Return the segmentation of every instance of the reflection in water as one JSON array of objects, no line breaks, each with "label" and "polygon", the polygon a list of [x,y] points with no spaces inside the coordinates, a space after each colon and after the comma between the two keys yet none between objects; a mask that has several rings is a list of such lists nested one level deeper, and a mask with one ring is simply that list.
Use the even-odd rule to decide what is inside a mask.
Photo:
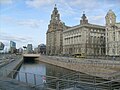
[{"label": "reflection in water", "polygon": [[[57,89],[57,86],[61,89],[59,90],[63,89],[68,88],[68,89],[72,87],[76,87],[80,89],[78,90],[93,90],[97,88],[95,87],[94,89],[94,81],[99,82],[103,81],[107,81],[109,80],[105,80],[99,77],[96,77],[88,75],[84,73],[81,73],[73,71],[63,68],[62,68],[52,65],[40,62],[33,60],[28,60],[26,63],[26,59],[25,61],[22,65],[20,69],[20,73],[17,73],[16,78],[16,79],[21,81],[26,82],[37,85],[37,86],[41,88],[41,87],[48,86],[46,87]],[[85,83],[80,83],[71,81],[69,80],[80,81]],[[54,76],[52,77],[44,77],[46,76]],[[59,80],[55,78],[55,77],[59,78]],[[88,83],[91,83],[89,86]],[[102,90],[104,89],[100,89],[98,90]],[[47,82],[46,84],[44,83]],[[109,90],[108,88],[107,90]],[[25,73],[26,72],[28,73]],[[61,79],[63,80],[60,80]]]},{"label": "reflection in water", "polygon": [[[48,76],[61,77],[65,75],[69,75],[67,74],[74,72],[63,68],[62,68],[48,64],[43,63],[38,61],[32,60],[28,61],[27,59],[27,61],[25,60],[21,67],[19,71],[21,72],[17,74],[16,79],[24,82],[28,82],[29,83],[38,85],[39,84],[43,85],[44,81],[45,83],[44,79],[45,81],[44,74],[46,77],[46,75]],[[48,82],[52,80],[47,78],[45,78],[47,79],[46,81]],[[56,83],[55,81],[54,84]],[[49,87],[51,87],[50,85]],[[53,88],[55,88],[54,86]]]},{"label": "reflection in water", "polygon": [[33,61],[35,62],[24,62],[20,69],[20,71],[32,73],[36,74],[45,75],[46,75],[46,67],[44,63],[40,63],[37,61]]},{"label": "reflection in water", "polygon": [[44,63],[40,63],[37,61],[28,61],[26,62],[25,60],[24,62],[20,68],[19,72],[20,71],[16,76],[16,79],[21,81],[26,82],[33,84],[43,84],[43,82],[42,77],[44,77],[40,75],[46,75],[46,67]]}]

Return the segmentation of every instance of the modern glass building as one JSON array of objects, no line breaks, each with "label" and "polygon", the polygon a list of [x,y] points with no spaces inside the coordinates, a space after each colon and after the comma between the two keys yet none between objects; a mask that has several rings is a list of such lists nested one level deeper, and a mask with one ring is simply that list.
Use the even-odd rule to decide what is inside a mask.
[{"label": "modern glass building", "polygon": [[32,44],[28,44],[27,47],[27,53],[33,53],[33,49]]},{"label": "modern glass building", "polygon": [[10,53],[15,53],[16,51],[16,43],[14,41],[10,41]]}]

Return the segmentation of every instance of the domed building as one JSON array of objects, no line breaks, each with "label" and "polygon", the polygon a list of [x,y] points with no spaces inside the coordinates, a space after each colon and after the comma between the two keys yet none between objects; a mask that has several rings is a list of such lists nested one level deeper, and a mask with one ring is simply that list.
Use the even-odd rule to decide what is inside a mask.
[{"label": "domed building", "polygon": [[105,18],[106,20],[106,55],[113,56],[119,56],[120,54],[120,22],[117,23],[116,21],[116,17],[115,13],[111,10],[109,10]]},{"label": "domed building", "polygon": [[63,49],[63,40],[62,36],[63,30],[65,30],[67,28],[64,23],[60,20],[60,14],[58,12],[56,5],[55,6],[53,11],[52,11],[50,23],[48,26],[48,29],[46,35],[46,54],[49,55],[58,55],[62,53]]},{"label": "domed building", "polygon": [[39,45],[38,46],[38,53],[45,54],[46,54],[46,45],[45,44],[41,44]]}]

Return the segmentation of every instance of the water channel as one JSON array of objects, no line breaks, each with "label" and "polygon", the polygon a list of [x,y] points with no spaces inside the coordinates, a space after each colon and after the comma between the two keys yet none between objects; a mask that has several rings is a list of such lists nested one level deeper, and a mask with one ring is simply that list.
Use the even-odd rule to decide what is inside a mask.
[{"label": "water channel", "polygon": [[[43,77],[46,76],[53,76],[49,78],[47,78],[47,80],[50,80],[46,82],[48,82],[54,79],[56,79],[53,77],[61,77],[61,78],[65,77],[63,78],[68,77],[71,73],[75,73],[77,72],[73,71],[63,68],[52,65],[37,61],[38,60],[28,60],[30,59],[26,60],[28,59],[24,60],[24,61],[19,70],[21,72],[17,73],[16,78],[16,79],[21,81],[26,82],[37,85],[43,85],[44,81],[45,83],[46,81],[45,82],[46,78]],[[51,85],[49,85],[49,87],[56,88],[55,83],[56,85],[56,81],[54,82],[55,81],[51,82],[55,84]]]},{"label": "water channel", "polygon": [[[31,84],[33,84],[43,88],[46,87],[46,84],[47,84],[47,87],[54,89],[55,89],[59,90],[57,89],[57,85],[60,89],[70,88],[73,87],[71,88],[76,88],[76,85],[78,89],[79,87],[79,90],[94,90],[94,89],[99,90],[103,90],[104,88],[108,88],[105,90],[110,90],[109,85],[111,84],[107,83],[106,84],[105,86],[101,85],[101,84],[96,87],[95,85],[94,87],[96,81],[97,82],[109,81],[104,79],[103,79],[99,77],[96,77],[88,75],[87,74],[73,71],[63,68],[48,64],[41,62],[37,60],[29,59],[25,59],[19,70],[19,73],[17,73],[15,79],[17,79],[17,80]],[[118,87],[120,84],[117,82],[112,82],[116,84],[117,83]],[[77,81],[79,82],[76,82]],[[98,89],[97,88],[98,86]]]}]

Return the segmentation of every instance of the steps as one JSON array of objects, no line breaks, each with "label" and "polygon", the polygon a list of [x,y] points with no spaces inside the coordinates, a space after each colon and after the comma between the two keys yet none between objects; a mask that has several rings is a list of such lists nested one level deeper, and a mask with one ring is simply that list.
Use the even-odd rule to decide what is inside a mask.
[{"label": "steps", "polygon": [[[64,75],[58,78],[63,79],[63,81],[61,80],[59,80],[59,88],[62,89],[67,90],[67,89],[69,90],[69,88],[80,88],[78,89],[81,90],[79,89],[83,90],[94,90],[96,87],[96,90],[107,90],[120,89],[120,83],[115,81],[106,80],[102,78],[98,77],[91,76],[83,73],[79,73],[73,72],[75,73],[71,73],[67,75]],[[56,81],[55,80],[53,86],[55,86],[54,88],[56,88],[56,87],[55,84],[56,86]],[[76,89],[72,89],[74,90]]]}]

